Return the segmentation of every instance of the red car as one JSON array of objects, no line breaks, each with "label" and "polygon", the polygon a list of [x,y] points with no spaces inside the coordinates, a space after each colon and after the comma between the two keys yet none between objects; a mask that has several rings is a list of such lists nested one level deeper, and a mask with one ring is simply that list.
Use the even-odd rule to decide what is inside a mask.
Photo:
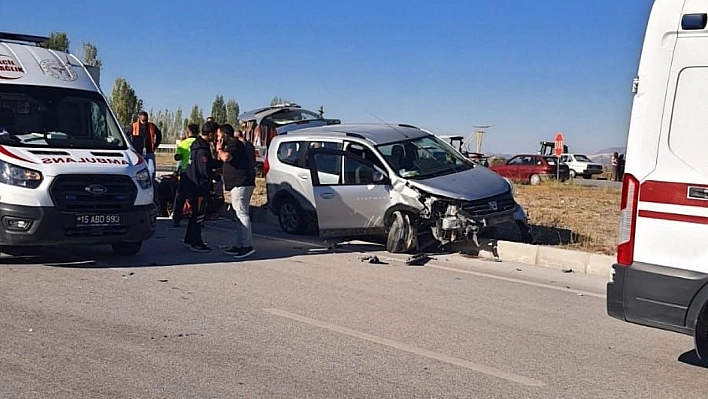
[{"label": "red car", "polygon": [[534,185],[539,184],[542,180],[555,179],[558,175],[558,179],[563,182],[569,179],[569,167],[564,164],[560,164],[557,158],[553,156],[546,156],[535,154],[522,154],[512,157],[506,164],[493,166],[489,168],[502,176],[510,179],[516,182],[528,183]]}]

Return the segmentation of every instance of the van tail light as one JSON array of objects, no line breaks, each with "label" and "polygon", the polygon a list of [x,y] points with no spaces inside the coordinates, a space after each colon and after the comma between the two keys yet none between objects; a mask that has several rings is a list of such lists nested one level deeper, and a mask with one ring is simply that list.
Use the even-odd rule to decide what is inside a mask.
[{"label": "van tail light", "polygon": [[639,195],[639,182],[635,177],[629,174],[624,174],[623,183],[620,214],[619,233],[617,256],[617,263],[623,266],[631,266],[634,260],[634,251],[638,201]]},{"label": "van tail light", "polygon": [[268,151],[266,151],[265,157],[263,165],[263,176],[264,178],[267,174],[269,170]]}]

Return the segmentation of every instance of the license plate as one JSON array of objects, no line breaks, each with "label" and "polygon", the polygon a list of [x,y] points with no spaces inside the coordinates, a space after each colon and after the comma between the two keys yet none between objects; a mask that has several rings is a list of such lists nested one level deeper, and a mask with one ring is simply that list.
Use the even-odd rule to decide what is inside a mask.
[{"label": "license plate", "polygon": [[121,221],[121,215],[115,214],[93,214],[89,215],[76,215],[76,226],[83,227],[92,227],[111,226],[120,225]]},{"label": "license plate", "polygon": [[493,226],[506,223],[511,222],[515,219],[514,218],[513,214],[509,214],[505,215],[487,218],[487,226]]}]

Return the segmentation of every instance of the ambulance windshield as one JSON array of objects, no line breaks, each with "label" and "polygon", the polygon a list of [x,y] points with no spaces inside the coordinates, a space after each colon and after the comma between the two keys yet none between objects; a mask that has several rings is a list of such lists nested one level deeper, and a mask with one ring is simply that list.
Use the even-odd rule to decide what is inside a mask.
[{"label": "ambulance windshield", "polygon": [[51,148],[106,149],[127,149],[126,140],[111,114],[103,96],[94,92],[62,88],[0,84],[0,144],[11,146]]}]

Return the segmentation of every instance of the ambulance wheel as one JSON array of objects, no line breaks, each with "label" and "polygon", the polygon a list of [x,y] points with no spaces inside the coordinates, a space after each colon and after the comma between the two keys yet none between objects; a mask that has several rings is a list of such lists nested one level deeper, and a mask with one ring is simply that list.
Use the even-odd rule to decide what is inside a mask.
[{"label": "ambulance wheel", "polygon": [[696,353],[703,363],[708,363],[708,304],[704,304],[704,306],[696,321],[694,332],[694,338]]},{"label": "ambulance wheel", "polygon": [[142,241],[138,242],[123,242],[111,244],[113,250],[116,255],[121,256],[129,256],[137,254],[141,249],[142,245]]},{"label": "ambulance wheel", "polygon": [[412,222],[409,214],[398,211],[393,213],[387,237],[386,248],[388,252],[395,253],[403,253],[411,251],[415,247],[417,234],[415,227]]}]

